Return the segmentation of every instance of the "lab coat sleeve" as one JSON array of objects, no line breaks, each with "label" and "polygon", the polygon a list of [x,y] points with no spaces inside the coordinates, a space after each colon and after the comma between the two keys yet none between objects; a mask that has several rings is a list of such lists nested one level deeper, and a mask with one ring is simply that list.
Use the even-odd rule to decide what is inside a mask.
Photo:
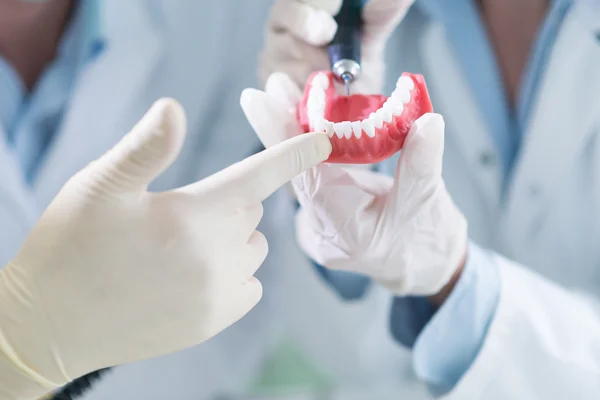
[{"label": "lab coat sleeve", "polygon": [[[395,299],[393,304],[390,322],[393,336],[399,341],[410,339],[416,336],[413,345],[409,345],[413,350],[414,369],[417,376],[429,385],[432,392],[438,394],[445,393],[452,389],[474,361],[483,343],[499,302],[500,286],[497,266],[489,260],[488,253],[474,244],[470,242],[467,261],[459,280],[445,303],[436,311],[425,298]],[[409,331],[410,326],[415,330]]]},{"label": "lab coat sleeve", "polygon": [[488,259],[496,265],[500,278],[500,292],[499,303],[480,351],[469,368],[452,390],[441,398],[450,400],[459,399],[513,400],[524,399],[600,399],[600,306],[598,299],[563,288],[523,266],[492,253]]}]

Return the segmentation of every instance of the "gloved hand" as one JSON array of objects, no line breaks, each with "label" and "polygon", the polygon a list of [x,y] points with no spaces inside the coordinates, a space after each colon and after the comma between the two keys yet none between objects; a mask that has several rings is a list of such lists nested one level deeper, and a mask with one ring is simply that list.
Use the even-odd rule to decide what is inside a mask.
[{"label": "gloved hand", "polygon": [[[321,164],[301,174],[291,181],[301,206],[297,219],[297,238],[301,247],[314,261],[328,268],[359,273],[373,278],[397,295],[432,295],[439,292],[463,263],[467,246],[467,222],[447,192],[441,175],[444,140],[444,121],[439,114],[426,114],[415,122],[405,142],[394,178],[369,171],[347,168],[337,164]],[[294,111],[294,104],[299,101],[297,86],[285,75],[276,73],[267,81],[267,92],[247,88],[242,94],[241,104],[249,121],[266,147],[271,146],[301,132]]]},{"label": "gloved hand", "polygon": [[14,260],[0,272],[0,399],[33,399],[77,377],[102,368],[149,358],[194,346],[210,338],[245,315],[261,299],[262,287],[253,275],[268,254],[266,238],[255,229],[262,217],[262,201],[296,174],[326,159],[332,149],[326,134],[315,134],[287,142],[246,159],[212,176],[184,187],[161,193],[148,193],[147,185],[175,160],[184,141],[186,120],[182,107],[173,100],[160,100],[125,138],[106,154],[82,170],[67,182],[40,219]]},{"label": "gloved hand", "polygon": [[[326,47],[334,37],[338,27],[333,17],[339,12],[343,0],[276,0],[269,21],[265,48],[261,56],[259,72],[262,83],[274,72],[283,72],[289,75],[298,86],[303,87],[312,72],[329,68],[329,59]],[[381,93],[384,74],[384,50],[386,41],[404,16],[414,0],[368,0],[363,8],[362,53],[361,63],[363,71],[360,79],[353,83],[353,90],[362,93]]]}]

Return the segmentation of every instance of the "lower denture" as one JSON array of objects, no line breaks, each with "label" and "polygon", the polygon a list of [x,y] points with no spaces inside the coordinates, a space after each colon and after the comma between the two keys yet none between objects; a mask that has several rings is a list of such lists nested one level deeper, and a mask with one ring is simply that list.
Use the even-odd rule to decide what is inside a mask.
[{"label": "lower denture", "polygon": [[432,106],[423,76],[414,74],[405,73],[399,78],[396,89],[390,97],[379,95],[362,95],[340,96],[336,91],[333,74],[329,71],[315,72],[307,81],[302,99],[297,110],[297,116],[304,132],[322,131],[329,134],[333,149],[327,163],[369,164],[380,162],[390,157],[401,149],[413,123],[424,114],[433,111]]}]

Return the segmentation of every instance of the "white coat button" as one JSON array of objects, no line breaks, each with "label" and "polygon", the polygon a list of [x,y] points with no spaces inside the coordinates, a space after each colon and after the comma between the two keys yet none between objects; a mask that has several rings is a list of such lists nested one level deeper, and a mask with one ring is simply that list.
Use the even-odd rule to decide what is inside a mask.
[{"label": "white coat button", "polygon": [[479,163],[484,166],[486,167],[490,167],[495,165],[497,160],[495,154],[491,151],[484,151],[479,154]]},{"label": "white coat button", "polygon": [[535,199],[540,197],[541,193],[542,193],[542,189],[538,184],[532,183],[531,185],[530,183],[528,190],[530,197]]}]

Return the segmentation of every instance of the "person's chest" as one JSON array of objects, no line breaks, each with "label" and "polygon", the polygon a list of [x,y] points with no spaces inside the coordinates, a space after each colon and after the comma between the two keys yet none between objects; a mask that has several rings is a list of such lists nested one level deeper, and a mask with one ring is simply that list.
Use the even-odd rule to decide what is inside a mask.
[{"label": "person's chest", "polygon": [[448,41],[445,30],[440,24],[428,23],[418,17],[401,26],[392,42],[396,47],[389,50],[388,68],[392,71],[420,72],[425,75],[435,111],[443,114],[446,124],[446,141],[444,159],[444,180],[455,201],[468,218],[470,237],[480,245],[494,249],[564,284],[590,288],[600,284],[599,255],[596,244],[600,234],[600,195],[598,129],[600,125],[600,97],[600,45],[596,39],[594,26],[582,22],[583,9],[578,8],[566,17],[549,56],[546,71],[542,76],[518,154],[507,180],[500,161],[501,155],[493,138],[493,132],[482,111],[481,101],[474,93],[464,70]]}]

